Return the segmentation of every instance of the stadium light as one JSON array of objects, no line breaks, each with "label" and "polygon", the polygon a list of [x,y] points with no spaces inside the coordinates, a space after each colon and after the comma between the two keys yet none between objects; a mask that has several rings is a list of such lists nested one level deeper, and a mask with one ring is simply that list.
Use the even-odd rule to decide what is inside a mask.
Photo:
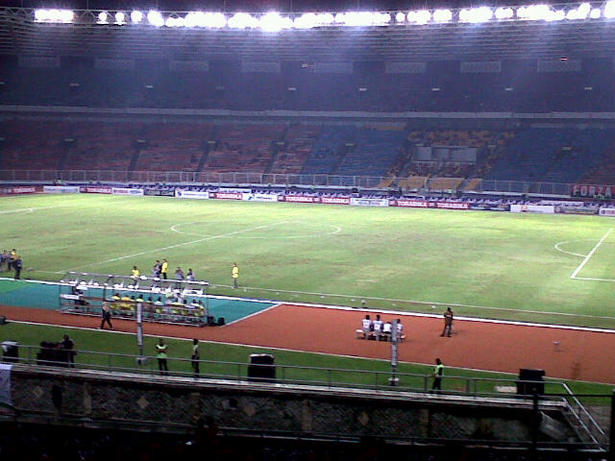
[{"label": "stadium light", "polygon": [[506,7],[500,7],[495,10],[495,15],[496,19],[501,20],[512,19],[514,16],[514,12],[512,8]]},{"label": "stadium light", "polygon": [[154,26],[159,27],[163,26],[165,23],[164,19],[159,11],[151,10],[150,10],[147,15],[147,19],[149,23],[150,24]]},{"label": "stadium light", "polygon": [[605,4],[604,9],[603,13],[604,17],[610,19],[615,17],[615,0],[610,1]]},{"label": "stadium light", "polygon": [[405,22],[406,20],[406,14],[402,12],[398,12],[395,17],[396,22],[401,23]]},{"label": "stadium light", "polygon": [[185,20],[183,17],[177,16],[168,16],[166,20],[164,21],[164,25],[168,27],[183,27],[185,24]]},{"label": "stadium light", "polygon": [[433,13],[433,18],[434,22],[438,22],[441,23],[446,22],[450,22],[452,19],[453,15],[451,10],[447,9],[436,9]]},{"label": "stadium light", "polygon": [[328,25],[334,22],[335,20],[334,16],[330,13],[306,13],[302,15],[295,18],[293,22],[293,27],[300,29],[308,29],[316,27]]},{"label": "stadium light", "polygon": [[227,23],[226,17],[221,13],[214,13],[210,12],[206,13],[202,12],[189,12],[184,19],[184,25],[187,27],[219,28],[225,27]]},{"label": "stadium light", "polygon": [[419,10],[415,11],[410,11],[407,17],[408,21],[421,25],[428,23],[431,19],[431,15],[430,11],[426,10]]},{"label": "stadium light", "polygon": [[135,10],[136,11],[132,11],[130,15],[131,21],[133,23],[140,23],[143,19],[143,14],[141,11]]},{"label": "stadium light", "polygon": [[488,7],[485,6],[481,7],[465,9],[460,10],[459,17],[459,22],[472,23],[479,23],[486,22],[492,19],[493,15],[493,11]]},{"label": "stadium light", "polygon": [[283,29],[288,29],[292,27],[293,21],[288,17],[282,17],[279,13],[275,12],[270,12],[260,17],[258,21],[261,29],[268,32],[275,32],[279,31]]},{"label": "stadium light", "polygon": [[370,26],[375,26],[388,24],[391,20],[391,15],[387,13],[361,11],[363,12],[352,12],[338,13],[335,17],[335,22],[347,26],[363,27]]},{"label": "stadium light", "polygon": [[97,17],[97,24],[108,24],[108,13],[105,11],[103,11],[99,13]]},{"label": "stadium light", "polygon": [[248,13],[243,13],[239,12],[241,13],[237,13],[228,20],[228,26],[231,28],[237,29],[254,28],[258,27],[259,21]]},{"label": "stadium light", "polygon": [[126,23],[126,16],[124,12],[116,12],[115,17],[115,23],[119,25],[122,25]]},{"label": "stadium light", "polygon": [[34,12],[35,21],[38,22],[61,23],[69,23],[73,22],[74,17],[74,13],[72,10],[62,9],[36,9]]}]

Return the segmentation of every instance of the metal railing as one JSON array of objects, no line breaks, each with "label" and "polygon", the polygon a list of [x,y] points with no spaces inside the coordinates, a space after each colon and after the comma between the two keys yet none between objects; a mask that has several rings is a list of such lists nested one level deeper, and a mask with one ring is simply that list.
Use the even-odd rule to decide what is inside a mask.
[{"label": "metal railing", "polygon": [[[47,347],[27,345],[15,345],[17,358],[5,354],[4,362],[112,372],[126,372],[151,375],[188,376],[195,377],[191,358],[167,357],[168,372],[160,372],[156,356],[144,356],[84,350],[74,350],[73,363],[67,359],[70,352],[58,347]],[[275,382],[329,387],[348,387],[370,389],[395,389],[419,392],[431,392],[432,374],[395,372],[395,386],[391,385],[392,370],[373,370],[342,368],[329,368],[280,364],[273,365],[256,365],[262,368],[273,368]],[[446,375],[443,380],[443,391],[447,393],[465,394],[475,396],[497,395],[501,397],[515,393],[518,380],[514,378],[492,378]],[[210,360],[199,360],[199,378],[238,380],[252,379],[248,370],[255,364],[248,363]],[[562,394],[570,391],[559,381],[544,380],[540,382],[549,393]],[[47,355],[41,355],[41,351],[48,351]]]},{"label": "metal railing", "polygon": [[[404,188],[408,178],[395,178],[380,176],[352,176],[317,174],[282,174],[247,172],[230,172],[224,173],[173,171],[137,171],[95,170],[0,170],[0,181],[11,182],[47,182],[59,180],[70,182],[140,183],[145,184],[149,183],[186,184],[288,186],[344,187],[396,189],[400,186]],[[472,182],[472,190],[477,192],[488,191],[511,193],[532,193],[550,195],[570,195],[572,184],[562,183],[532,182],[501,180],[481,180]]]}]

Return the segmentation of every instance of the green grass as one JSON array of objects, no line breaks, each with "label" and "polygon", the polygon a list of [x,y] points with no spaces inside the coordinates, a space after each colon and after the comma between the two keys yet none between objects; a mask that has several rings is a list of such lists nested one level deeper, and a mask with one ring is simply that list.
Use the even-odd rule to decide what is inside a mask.
[{"label": "green grass", "polygon": [[[246,378],[250,353],[270,353],[274,355],[277,368],[277,377],[281,379],[317,383],[334,383],[358,386],[386,386],[391,370],[389,361],[356,358],[268,349],[259,347],[235,346],[216,343],[201,342],[201,357],[206,362],[201,365],[202,376]],[[77,364],[106,369],[122,367],[133,369],[138,368],[134,357],[138,352],[135,335],[55,327],[10,323],[0,327],[0,341],[15,340],[22,346],[34,346],[21,349],[20,358],[34,360],[41,340],[60,342],[64,334],[69,334],[80,352],[76,357]],[[454,368],[446,368],[443,390],[493,393],[496,385],[514,385],[514,376],[510,374],[486,372]],[[422,390],[426,384],[431,385],[430,375],[434,367],[424,365],[403,363],[399,365],[400,387]],[[191,351],[191,341],[169,338],[165,341],[169,346],[169,367],[171,372],[191,374],[189,358]],[[570,381],[566,381],[573,391],[580,394],[609,394],[613,386],[602,384]],[[149,356],[155,355],[154,346],[159,338],[146,336],[144,342],[144,353]],[[547,384],[546,392],[562,393],[563,389],[556,384]],[[152,360],[141,369],[146,372],[155,371],[156,361]],[[594,398],[593,403],[605,404],[606,400]],[[96,355],[86,351],[97,351]]]},{"label": "green grass", "polygon": [[[240,264],[242,295],[282,300],[357,305],[364,299],[368,306],[399,310],[430,311],[437,303],[453,303],[457,314],[474,316],[615,328],[611,305],[613,282],[570,280],[570,275],[584,258],[556,250],[555,245],[568,252],[586,255],[614,224],[611,218],[562,215],[545,215],[309,205],[187,200],[155,197],[128,197],[81,195],[61,196],[47,195],[0,199],[0,216],[4,217],[0,232],[0,242],[9,248],[16,247],[24,259],[25,277],[58,280],[63,272],[71,269],[88,272],[128,274],[132,265],[137,265],[148,275],[155,259],[168,258],[171,267],[193,268],[198,277],[212,281],[216,294],[238,293],[228,288],[232,262]],[[577,276],[615,279],[615,232],[605,240]]]}]

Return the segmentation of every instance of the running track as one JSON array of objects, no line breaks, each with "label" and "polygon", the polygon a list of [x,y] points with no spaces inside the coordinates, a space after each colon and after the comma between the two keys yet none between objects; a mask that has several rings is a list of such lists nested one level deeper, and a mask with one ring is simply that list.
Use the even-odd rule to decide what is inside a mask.
[{"label": "running track", "polygon": [[[449,338],[441,338],[442,318],[382,313],[384,321],[401,318],[407,338],[399,347],[399,360],[405,362],[431,364],[439,356],[447,366],[516,373],[522,368],[540,368],[546,370],[547,377],[582,380],[615,384],[615,332],[601,332],[548,327],[463,320],[454,321],[458,333]],[[261,313],[223,327],[209,327],[199,328],[145,323],[144,328],[145,334],[184,338],[196,338],[209,341],[382,359],[390,359],[390,343],[361,340],[355,338],[355,330],[359,328],[366,311],[282,304]],[[98,328],[100,318],[65,314],[48,310],[0,306],[0,315],[4,315],[10,320],[79,327]],[[114,319],[115,330],[135,332],[134,322]],[[554,341],[559,341],[559,347],[555,347]]]}]

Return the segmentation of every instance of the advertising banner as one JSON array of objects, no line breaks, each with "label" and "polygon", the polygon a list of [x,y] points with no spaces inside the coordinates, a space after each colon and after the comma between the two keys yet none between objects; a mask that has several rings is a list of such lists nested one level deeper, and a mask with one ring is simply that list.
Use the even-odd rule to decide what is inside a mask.
[{"label": "advertising banner", "polygon": [[350,205],[350,197],[321,197],[321,203],[326,204]]},{"label": "advertising banner", "polygon": [[158,196],[175,197],[176,195],[175,190],[173,189],[163,189],[151,188],[147,188],[145,189],[144,190],[144,195],[149,196]]},{"label": "advertising banner", "polygon": [[470,208],[469,203],[465,202],[434,202],[436,208],[447,209],[453,209],[466,210]]},{"label": "advertising banner", "polygon": [[142,196],[144,195],[144,191],[143,189],[131,188],[119,188],[113,187],[112,190],[112,194],[115,195],[123,195],[138,196]]},{"label": "advertising banner", "polygon": [[196,191],[176,189],[175,192],[175,198],[192,199],[210,199],[209,192],[205,191]]},{"label": "advertising banner", "polygon": [[599,213],[599,215],[604,216],[615,216],[615,208],[600,208]]},{"label": "advertising banner", "polygon": [[10,194],[28,194],[35,193],[37,192],[37,188],[33,186],[23,186],[21,187],[17,187],[7,188],[5,193]]},{"label": "advertising banner", "polygon": [[320,197],[313,196],[293,195],[286,195],[288,196],[284,196],[284,201],[288,202],[301,203],[319,203],[320,201]]},{"label": "advertising banner", "polygon": [[249,201],[264,202],[278,202],[278,194],[255,193],[243,193],[243,200]]},{"label": "advertising banner", "polygon": [[83,193],[88,193],[107,194],[112,194],[112,188],[110,187],[96,186],[84,186],[80,187],[80,192]]},{"label": "advertising banner", "polygon": [[591,215],[595,215],[598,214],[598,207],[589,207],[581,206],[577,207],[569,206],[555,206],[555,213],[566,214]]},{"label": "advertising banner", "polygon": [[381,207],[385,207],[389,206],[389,199],[371,198],[350,198],[350,206],[358,206]]},{"label": "advertising banner", "polygon": [[249,188],[245,188],[225,187],[219,187],[218,192],[242,193],[250,193],[253,191]]},{"label": "advertising banner", "polygon": [[70,194],[75,193],[79,193],[81,189],[77,186],[44,186],[43,188],[43,192],[46,193]]},{"label": "advertising banner", "polygon": [[514,213],[519,213],[526,212],[548,214],[555,214],[555,207],[551,205],[543,205],[525,204],[522,205],[511,205],[510,211]]},{"label": "advertising banner", "polygon": [[239,192],[215,192],[213,193],[209,193],[210,198],[220,199],[227,200],[242,200],[243,198],[243,193]]},{"label": "advertising banner", "polygon": [[605,185],[598,185],[578,184],[574,184],[571,189],[571,196],[591,197],[598,196],[613,197],[615,190],[615,186]]},{"label": "advertising banner", "polygon": [[402,207],[421,208],[425,208],[429,207],[429,202],[422,200],[401,199],[397,199],[399,200],[396,200],[394,206]]}]

